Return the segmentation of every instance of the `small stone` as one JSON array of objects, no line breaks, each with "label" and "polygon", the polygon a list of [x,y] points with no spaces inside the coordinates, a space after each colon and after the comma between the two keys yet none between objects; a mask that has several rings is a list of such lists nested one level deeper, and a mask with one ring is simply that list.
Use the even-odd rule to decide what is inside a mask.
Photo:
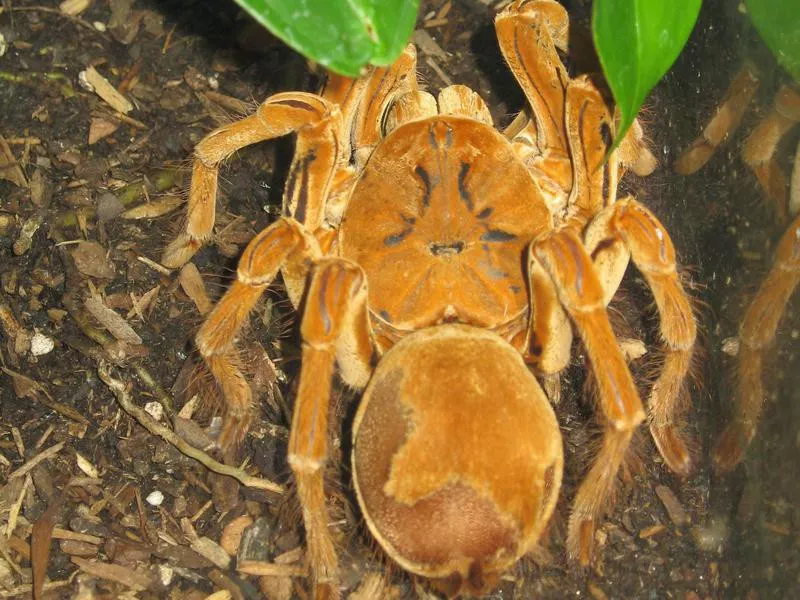
[{"label": "small stone", "polygon": [[150,493],[146,498],[146,502],[152,506],[158,507],[163,503],[164,499],[164,494],[160,491],[157,490]]},{"label": "small stone", "polygon": [[147,403],[144,408],[145,412],[146,412],[157,421],[161,420],[163,416],[163,406],[157,401],[153,401]]},{"label": "small stone", "polygon": [[37,332],[32,336],[30,350],[32,355],[37,356],[46,355],[54,349],[55,345],[54,341],[50,338],[38,332]]},{"label": "small stone", "polygon": [[168,565],[162,564],[158,566],[158,570],[159,578],[161,583],[165,588],[169,586],[172,582],[174,575],[174,569]]}]

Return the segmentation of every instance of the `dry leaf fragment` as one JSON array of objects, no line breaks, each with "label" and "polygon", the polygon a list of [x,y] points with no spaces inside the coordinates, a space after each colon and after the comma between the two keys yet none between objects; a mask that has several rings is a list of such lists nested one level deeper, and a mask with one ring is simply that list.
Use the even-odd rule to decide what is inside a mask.
[{"label": "dry leaf fragment", "polygon": [[89,313],[118,340],[135,345],[142,345],[142,339],[121,315],[106,306],[98,296],[91,296],[85,300],[84,305]]},{"label": "dry leaf fragment", "polygon": [[99,243],[91,241],[82,241],[78,245],[71,253],[78,271],[84,275],[92,277],[107,279],[112,279],[116,276],[116,272],[112,264],[107,257],[107,252]]},{"label": "dry leaf fragment", "polygon": [[183,205],[185,200],[179,196],[175,195],[165,195],[158,199],[132,208],[122,213],[122,217],[126,219],[149,219],[159,217],[173,211]]},{"label": "dry leaf fragment", "polygon": [[185,265],[181,270],[179,277],[180,284],[185,293],[194,301],[201,315],[205,315],[211,310],[212,304],[207,294],[200,274],[195,264],[190,262]]},{"label": "dry leaf fragment", "polygon": [[119,127],[118,123],[100,117],[96,117],[91,119],[88,135],[88,145],[92,145],[104,138],[114,133]]},{"label": "dry leaf fragment", "polygon": [[79,453],[76,452],[76,459],[78,468],[86,475],[91,478],[95,479],[99,478],[99,474],[97,468],[87,459]]},{"label": "dry leaf fragment", "polygon": [[676,526],[681,526],[690,522],[690,520],[685,510],[671,489],[663,485],[659,485],[654,490],[663,504],[670,518]]},{"label": "dry leaf fragment", "polygon": [[59,4],[59,9],[64,13],[71,16],[76,16],[88,9],[92,2],[92,0],[65,0]]},{"label": "dry leaf fragment", "polygon": [[33,575],[33,596],[34,600],[41,598],[45,580],[50,551],[50,544],[57,514],[60,507],[60,502],[55,502],[49,506],[46,511],[33,526],[31,537],[31,563]]},{"label": "dry leaf fragment", "polygon": [[79,79],[89,85],[98,96],[113,108],[121,113],[126,114],[134,108],[131,102],[120,93],[116,89],[110,82],[92,67],[86,69],[79,74]]},{"label": "dry leaf fragment", "polygon": [[50,199],[50,195],[48,192],[48,183],[46,180],[42,169],[36,169],[29,183],[32,203],[38,207],[46,207],[49,203]]}]

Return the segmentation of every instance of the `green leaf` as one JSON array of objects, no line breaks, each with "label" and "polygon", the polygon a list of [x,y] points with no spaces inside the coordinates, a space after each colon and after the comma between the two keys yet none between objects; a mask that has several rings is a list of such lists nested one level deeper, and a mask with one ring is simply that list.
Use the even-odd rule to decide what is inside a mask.
[{"label": "green leaf", "polygon": [[399,56],[409,39],[416,20],[420,0],[235,0],[239,5],[284,42],[299,52],[328,68],[341,74],[352,77],[358,76],[366,64],[389,65]]},{"label": "green leaf", "polygon": [[789,0],[744,0],[748,13],[756,29],[778,61],[792,76],[795,80],[800,81],[800,4]]},{"label": "green leaf", "polygon": [[619,143],[634,120],[648,93],[669,69],[686,43],[697,19],[702,0],[595,0],[593,7],[592,28],[595,45],[604,73],[621,113],[621,117],[614,146]]}]

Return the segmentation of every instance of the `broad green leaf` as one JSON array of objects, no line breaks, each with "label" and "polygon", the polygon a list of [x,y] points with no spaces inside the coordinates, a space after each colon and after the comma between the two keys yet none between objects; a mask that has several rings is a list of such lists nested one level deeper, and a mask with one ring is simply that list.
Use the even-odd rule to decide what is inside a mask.
[{"label": "broad green leaf", "polygon": [[326,67],[343,75],[356,77],[367,64],[389,65],[398,57],[407,43],[416,20],[420,0],[236,0],[248,13],[291,47]]},{"label": "broad green leaf", "polygon": [[798,81],[800,81],[800,4],[795,0],[744,0],[748,13],[755,27],[780,64]]},{"label": "broad green leaf", "polygon": [[686,43],[696,21],[702,0],[595,0],[593,7],[592,30],[596,49],[605,75],[621,114],[615,145],[620,141],[634,120],[648,93],[669,69]]}]

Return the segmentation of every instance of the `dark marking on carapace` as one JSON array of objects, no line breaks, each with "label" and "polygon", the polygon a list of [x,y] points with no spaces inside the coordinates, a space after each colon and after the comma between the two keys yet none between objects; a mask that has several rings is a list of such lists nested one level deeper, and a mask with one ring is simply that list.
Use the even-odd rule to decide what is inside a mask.
[{"label": "dark marking on carapace", "polygon": [[406,224],[411,225],[413,226],[416,222],[416,218],[412,216],[402,215],[401,213],[401,218]]},{"label": "dark marking on carapace", "polygon": [[386,321],[391,323],[391,319],[389,313],[385,310],[381,310],[379,313],[382,319]]},{"label": "dark marking on carapace", "polygon": [[388,247],[392,247],[396,246],[402,242],[407,236],[413,232],[413,228],[409,227],[399,233],[387,236],[383,241],[384,245]]},{"label": "dark marking on carapace", "polygon": [[460,170],[459,170],[457,186],[459,195],[469,211],[473,211],[473,202],[470,193],[466,187],[466,178],[471,166],[469,162],[461,162]]},{"label": "dark marking on carapace", "polygon": [[453,141],[453,128],[448,125],[446,125],[447,129],[445,137],[445,148],[448,149],[452,147]]},{"label": "dark marking on carapace", "polygon": [[429,144],[433,150],[439,150],[439,145],[434,130],[434,126],[429,126],[428,138]]},{"label": "dark marking on carapace", "polygon": [[496,229],[488,229],[485,233],[481,235],[480,240],[486,242],[505,242],[514,240],[518,237],[515,234]]},{"label": "dark marking on carapace", "polygon": [[480,211],[476,216],[480,219],[485,219],[491,216],[493,212],[493,208],[491,207],[487,207]]},{"label": "dark marking on carapace", "polygon": [[465,249],[466,245],[464,241],[446,242],[442,242],[429,244],[429,249],[432,255],[437,256],[459,254]]},{"label": "dark marking on carapace", "polygon": [[424,186],[423,196],[422,201],[423,206],[427,208],[430,204],[430,200],[432,191],[431,179],[428,173],[423,167],[418,165],[414,170],[415,174],[420,178]]}]

